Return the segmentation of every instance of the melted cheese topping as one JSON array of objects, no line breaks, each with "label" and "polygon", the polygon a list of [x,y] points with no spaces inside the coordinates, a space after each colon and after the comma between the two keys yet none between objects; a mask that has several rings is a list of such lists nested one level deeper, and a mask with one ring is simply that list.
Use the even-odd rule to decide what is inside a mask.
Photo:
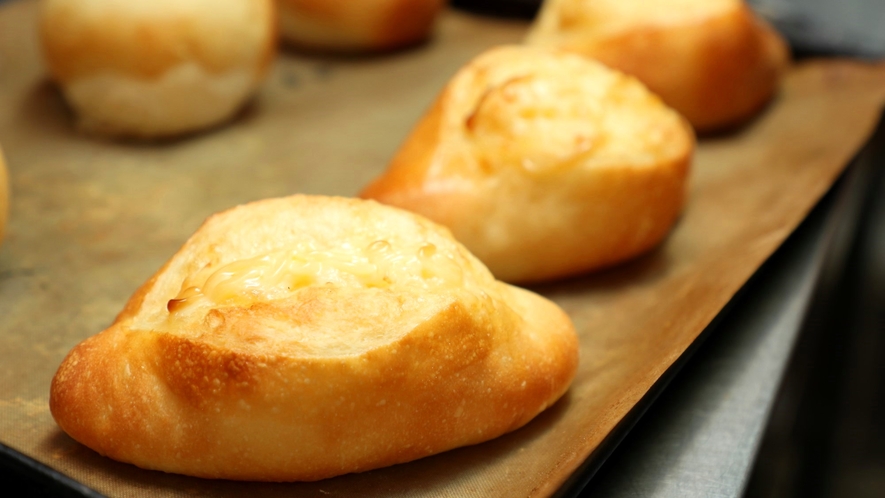
[{"label": "melted cheese topping", "polygon": [[168,302],[167,308],[172,314],[194,303],[202,302],[217,305],[247,305],[254,302],[284,298],[307,286],[330,284],[385,288],[396,286],[419,286],[425,288],[444,286],[462,286],[464,282],[464,271],[452,255],[441,253],[434,244],[427,243],[413,250],[396,248],[387,240],[377,240],[361,249],[344,243],[340,248],[320,250],[310,244],[303,244],[291,249],[276,251],[214,267],[209,265],[185,279],[177,296]]},{"label": "melted cheese topping", "polygon": [[528,171],[543,172],[567,165],[569,159],[591,150],[605,138],[603,132],[596,124],[597,120],[592,103],[588,106],[580,88],[574,81],[563,81],[552,79],[543,79],[533,76],[522,76],[490,88],[479,103],[475,113],[468,118],[467,125],[480,149],[482,156],[487,158],[486,165],[497,163],[517,165]]},{"label": "melted cheese topping", "polygon": [[683,133],[679,117],[636,80],[591,61],[575,56],[513,48],[504,48],[490,53],[476,63],[473,72],[454,83],[470,90],[457,89],[466,113],[463,126],[482,170],[489,173],[502,169],[515,169],[538,175],[560,172],[574,167],[629,163],[639,165],[652,164],[671,147],[674,133]]}]

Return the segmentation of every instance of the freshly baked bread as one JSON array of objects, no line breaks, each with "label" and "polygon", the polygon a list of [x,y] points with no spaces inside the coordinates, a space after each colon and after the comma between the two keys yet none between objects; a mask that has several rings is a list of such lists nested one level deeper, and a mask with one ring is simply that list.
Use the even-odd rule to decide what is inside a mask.
[{"label": "freshly baked bread", "polygon": [[82,129],[100,134],[147,138],[169,136],[203,129],[228,120],[249,99],[263,77],[276,50],[276,21],[273,0],[43,0],[40,15],[40,32],[46,60],[53,77],[60,85],[67,100],[75,111]]},{"label": "freshly baked bread", "polygon": [[280,11],[280,26],[283,39],[292,44],[315,49],[352,52],[392,49],[420,42],[427,38],[432,28],[434,20],[444,4],[444,0],[277,0]]},{"label": "freshly baked bread", "polygon": [[547,0],[526,40],[530,45],[574,51],[598,60],[609,66],[637,77],[668,104],[684,115],[697,130],[709,131],[737,124],[751,117],[765,105],[776,91],[788,60],[788,49],[781,37],[766,23],[755,16],[742,0]]},{"label": "freshly baked bread", "polygon": [[488,440],[525,424],[564,394],[575,372],[578,358],[577,339],[571,322],[559,307],[536,294],[498,282],[446,229],[410,213],[359,199],[298,196],[250,203],[210,218],[166,265],[136,292],[110,328],[76,346],[62,363],[51,385],[50,409],[61,428],[77,440],[104,455],[146,468],[210,478],[280,481],[313,480],[385,466]]},{"label": "freshly baked bread", "polygon": [[7,173],[2,150],[0,148],[0,242],[2,242],[5,232],[5,227],[8,215],[8,182]]},{"label": "freshly baked bread", "polygon": [[688,124],[633,78],[576,55],[525,47],[502,47],[483,54],[458,72],[400,149],[386,173],[364,189],[362,196],[415,211],[449,227],[457,238],[503,280],[522,282],[545,280],[576,274],[625,260],[654,246],[666,235],[683,207],[687,174],[695,140]]}]

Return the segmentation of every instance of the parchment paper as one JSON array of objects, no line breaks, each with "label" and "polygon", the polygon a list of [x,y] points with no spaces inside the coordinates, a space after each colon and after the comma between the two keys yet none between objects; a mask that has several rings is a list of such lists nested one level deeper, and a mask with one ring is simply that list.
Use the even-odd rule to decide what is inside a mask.
[{"label": "parchment paper", "polygon": [[508,496],[540,496],[552,493],[641,398],[805,216],[870,134],[885,96],[885,67],[841,61],[810,61],[792,69],[777,100],[752,124],[733,133],[700,141],[687,211],[667,241],[657,250],[633,262],[605,272],[537,288],[560,304],[571,315],[581,336],[582,362],[570,394],[526,427],[496,440],[386,469],[306,484],[270,484],[211,481],[147,471],[106,459],[70,440],[53,422],[47,404],[49,383],[61,359],[75,344],[107,327],[132,292],[170,257],[208,214],[243,202],[295,192],[352,195],[383,170],[402,139],[454,71],[488,46],[521,40],[526,24],[447,13],[432,43],[407,51],[365,58],[321,58],[285,52],[253,105],[232,123],[211,132],[160,144],[112,143],[78,135],[58,93],[46,80],[35,38],[35,2],[15,2],[0,9],[0,142],[8,158],[13,192],[9,235],[0,248],[0,441],[108,495],[117,496]]}]

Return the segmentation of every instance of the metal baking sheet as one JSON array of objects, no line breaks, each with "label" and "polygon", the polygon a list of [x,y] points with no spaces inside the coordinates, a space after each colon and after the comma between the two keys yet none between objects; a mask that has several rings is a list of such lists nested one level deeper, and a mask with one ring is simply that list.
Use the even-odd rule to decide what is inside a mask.
[{"label": "metal baking sheet", "polygon": [[608,271],[534,288],[559,303],[573,318],[581,339],[582,363],[570,393],[526,427],[493,441],[393,467],[311,483],[276,484],[212,481],[148,471],[106,459],[71,440],[55,426],[47,406],[49,382],[62,358],[76,343],[106,327],[136,288],[164,263],[209,214],[246,201],[295,193],[353,195],[380,172],[423,111],[458,68],[487,47],[520,41],[528,24],[447,12],[432,42],[406,51],[361,58],[312,56],[283,52],[257,98],[234,122],[212,131],[172,141],[148,144],[104,141],[80,135],[56,89],[47,81],[36,41],[35,2],[22,1],[0,6],[0,145],[7,156],[13,192],[9,232],[0,249],[0,442],[109,496],[476,496],[544,496],[553,493],[631,411],[808,213],[871,133],[885,96],[885,66],[836,60],[802,62],[791,69],[780,95],[753,123],[730,134],[703,138],[696,153],[687,210],[664,245],[644,257]]}]

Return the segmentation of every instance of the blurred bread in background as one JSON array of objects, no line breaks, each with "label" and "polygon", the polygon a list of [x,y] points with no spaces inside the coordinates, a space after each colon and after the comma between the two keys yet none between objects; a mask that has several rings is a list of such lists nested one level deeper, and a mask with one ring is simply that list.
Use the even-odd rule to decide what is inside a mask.
[{"label": "blurred bread in background", "polygon": [[503,281],[530,282],[570,276],[623,261],[650,249],[665,237],[683,207],[688,172],[695,141],[690,125],[635,79],[578,55],[522,46],[494,48],[476,58],[454,76],[399,150],[387,171],[364,190],[361,196],[417,212],[443,224]]},{"label": "blurred bread in background", "polygon": [[40,34],[46,61],[51,75],[60,85],[66,99],[75,112],[81,129],[98,134],[147,138],[171,136],[207,128],[231,118],[251,96],[261,81],[276,51],[276,21],[273,0],[43,0],[40,13]]},{"label": "blurred bread in background", "polygon": [[776,91],[789,57],[787,44],[767,23],[759,18],[740,0],[546,0],[527,38],[529,45],[572,51],[598,60],[611,67],[635,76],[687,118],[698,131],[710,131],[728,127],[749,119],[767,103]]},{"label": "blurred bread in background", "polygon": [[282,38],[289,43],[301,47],[331,51],[354,52],[393,49],[421,42],[429,36],[437,15],[445,4],[445,0],[277,0],[280,11],[280,26]]}]

